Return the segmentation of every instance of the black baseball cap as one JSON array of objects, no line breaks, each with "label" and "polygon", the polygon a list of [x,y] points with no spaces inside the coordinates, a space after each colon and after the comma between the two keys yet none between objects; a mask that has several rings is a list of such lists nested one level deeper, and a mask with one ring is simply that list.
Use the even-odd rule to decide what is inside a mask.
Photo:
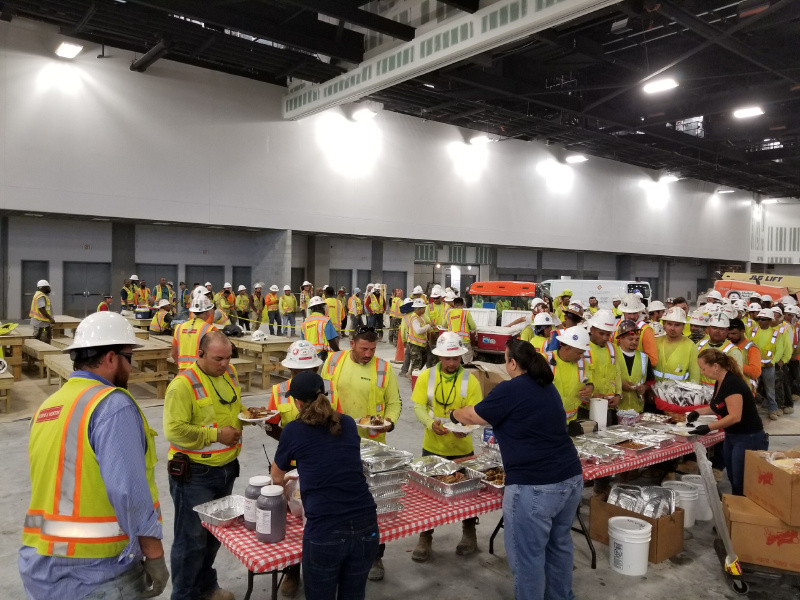
[{"label": "black baseball cap", "polygon": [[315,400],[320,393],[324,393],[324,382],[320,375],[314,372],[306,371],[296,375],[291,379],[290,388],[288,394],[298,400],[305,402]]}]

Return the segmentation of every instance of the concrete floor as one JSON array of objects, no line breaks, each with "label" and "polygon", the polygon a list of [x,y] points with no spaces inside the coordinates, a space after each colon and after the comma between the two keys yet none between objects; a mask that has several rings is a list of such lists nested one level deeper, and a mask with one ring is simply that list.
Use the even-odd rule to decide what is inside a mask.
[{"label": "concrete floor", "polygon": [[[460,524],[443,527],[435,531],[432,560],[425,564],[412,563],[410,556],[417,537],[406,538],[389,544],[385,555],[386,579],[382,582],[367,584],[367,598],[378,600],[407,597],[461,600],[513,599],[513,580],[505,558],[502,532],[498,537],[494,556],[488,553],[488,539],[501,515],[500,511],[482,517],[478,527],[479,552],[469,557],[458,557],[454,551],[460,536]],[[670,560],[649,567],[646,577],[625,577],[609,570],[608,546],[596,543],[598,568],[592,571],[587,543],[580,535],[574,534],[575,549],[574,591],[577,598],[616,597],[634,597],[638,600],[662,600],[666,598],[738,598],[725,578],[712,546],[714,536],[711,523],[706,521],[685,532],[684,552]],[[0,449],[7,465],[0,497],[4,509],[0,516],[0,599],[13,600],[25,598],[16,565],[16,557],[21,541],[21,528],[30,493],[27,465],[28,420],[0,424]],[[247,477],[268,472],[262,443],[270,456],[274,455],[277,444],[256,428],[246,428],[241,456],[242,474],[233,492],[243,495]],[[423,430],[414,417],[410,394],[410,379],[399,378],[404,408],[399,426],[387,439],[391,445],[420,454]],[[246,592],[247,574],[245,567],[223,548],[216,561],[220,584],[241,599]],[[168,492],[166,469],[167,442],[161,435],[157,439],[160,461],[157,471],[157,482],[162,494],[165,548],[168,554],[171,542],[173,511]],[[800,416],[785,416],[776,424],[769,424],[772,449],[787,449],[800,444]],[[800,595],[800,589],[752,587],[748,597],[754,600],[796,600]],[[32,371],[25,376],[33,378],[20,389],[43,397],[52,392]],[[257,577],[253,599],[268,599],[271,577]],[[152,427],[162,433],[162,412],[159,406],[143,409]],[[379,355],[386,359],[394,358],[394,349],[387,344],[379,344]],[[592,490],[588,487],[584,493],[583,513],[588,525],[588,502]],[[250,406],[265,403],[266,398],[253,395],[244,402]],[[730,489],[724,479],[720,486],[724,493]],[[161,598],[168,598],[169,588]]]}]

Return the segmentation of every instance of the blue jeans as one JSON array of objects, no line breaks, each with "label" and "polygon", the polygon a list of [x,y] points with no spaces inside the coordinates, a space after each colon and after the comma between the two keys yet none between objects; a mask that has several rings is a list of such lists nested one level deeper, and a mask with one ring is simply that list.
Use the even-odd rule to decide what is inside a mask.
[{"label": "blue jeans", "polygon": [[302,564],[306,600],[363,600],[369,571],[378,553],[379,535],[376,514],[370,516],[339,523],[334,530],[323,536],[304,537]]},{"label": "blue jeans", "polygon": [[238,459],[219,468],[195,463],[191,464],[192,481],[188,483],[178,482],[169,477],[170,493],[175,507],[174,526],[174,539],[170,554],[172,584],[173,586],[171,600],[195,600],[205,593],[212,591],[218,587],[216,570],[212,566],[221,544],[213,535],[202,526],[199,515],[192,509],[196,506],[231,494],[235,479],[239,472]]},{"label": "blue jeans", "polygon": [[[269,335],[282,335],[282,329],[281,325],[282,323],[280,314],[278,310],[268,311]],[[275,330],[275,329],[277,329],[277,334]],[[274,330],[273,325],[275,328]]]},{"label": "blue jeans", "polygon": [[509,564],[513,574],[516,600],[574,600],[575,596],[572,591],[573,547],[571,527],[581,500],[583,485],[582,474],[558,483],[545,485],[508,485],[505,489],[503,503],[505,546]]},{"label": "blue jeans", "polygon": [[367,320],[367,326],[374,327],[381,337],[384,324],[384,313],[378,313],[376,314],[369,314]]},{"label": "blue jeans", "polygon": [[283,324],[285,328],[287,336],[291,337],[295,335],[295,313],[288,313],[283,315]]},{"label": "blue jeans", "polygon": [[762,371],[761,376],[764,387],[767,400],[767,406],[768,412],[776,412],[778,408],[775,395],[775,387],[776,371],[774,365],[762,365]]},{"label": "blue jeans", "polygon": [[99,585],[88,595],[84,597],[84,600],[128,600],[134,598],[139,598],[144,589],[143,568],[140,562],[133,565],[131,569]]},{"label": "blue jeans", "polygon": [[732,486],[732,495],[743,496],[743,484],[745,457],[745,450],[768,450],[769,442],[764,430],[756,433],[748,434],[734,434],[726,431],[723,446],[723,453],[726,471]]}]

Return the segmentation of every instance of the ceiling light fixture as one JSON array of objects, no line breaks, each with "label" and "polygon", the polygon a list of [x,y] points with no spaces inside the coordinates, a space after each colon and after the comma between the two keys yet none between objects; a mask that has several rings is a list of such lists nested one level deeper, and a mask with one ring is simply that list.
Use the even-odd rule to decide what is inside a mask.
[{"label": "ceiling light fixture", "polygon": [[644,85],[643,90],[646,93],[651,94],[660,92],[675,88],[679,86],[678,82],[671,78],[667,78],[650,82]]},{"label": "ceiling light fixture", "polygon": [[436,263],[436,268],[441,268],[441,264],[440,263]]},{"label": "ceiling light fixture", "polygon": [[673,183],[678,181],[679,177],[676,176],[671,174],[668,174],[663,176],[659,179],[659,183]]},{"label": "ceiling light fixture", "polygon": [[734,190],[719,190],[715,193],[722,194],[727,194],[734,193]]},{"label": "ceiling light fixture", "polygon": [[586,156],[579,154],[574,154],[576,155],[571,155],[566,157],[566,162],[575,164],[576,163],[580,163],[588,161],[588,159]]},{"label": "ceiling light fixture", "polygon": [[62,58],[69,59],[74,59],[82,50],[84,46],[68,42],[62,42],[55,51],[56,55]]},{"label": "ceiling light fixture", "polygon": [[424,86],[431,89],[435,89],[435,86],[432,84],[428,83],[424,83]]},{"label": "ceiling light fixture", "polygon": [[167,222],[153,222],[152,225],[161,226],[166,226],[170,224]]},{"label": "ceiling light fixture", "polygon": [[761,107],[757,106],[747,107],[735,110],[733,114],[734,117],[739,119],[753,117],[763,115],[764,111]]},{"label": "ceiling light fixture", "polygon": [[469,143],[472,145],[481,145],[490,143],[492,141],[490,137],[485,134],[480,134],[474,136],[470,138]]},{"label": "ceiling light fixture", "polygon": [[352,113],[352,119],[357,122],[366,121],[371,119],[375,117],[378,113],[368,108],[359,108]]},{"label": "ceiling light fixture", "polygon": [[24,213],[24,216],[33,217],[41,217],[44,215],[37,213]]}]

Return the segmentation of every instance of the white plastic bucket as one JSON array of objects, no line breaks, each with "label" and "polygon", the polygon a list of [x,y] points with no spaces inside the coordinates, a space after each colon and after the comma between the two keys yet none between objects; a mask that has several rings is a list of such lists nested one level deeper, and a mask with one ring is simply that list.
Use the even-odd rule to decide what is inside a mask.
[{"label": "white plastic bucket", "polygon": [[695,512],[695,519],[702,521],[709,521],[714,519],[713,514],[702,476],[700,475],[690,474],[692,475],[683,475],[681,481],[695,485],[698,488],[699,494]]},{"label": "white plastic bucket", "polygon": [[605,430],[607,425],[607,414],[609,402],[603,398],[591,398],[589,408],[589,418],[597,423],[598,426],[598,430]]},{"label": "white plastic bucket", "polygon": [[699,491],[696,485],[680,481],[666,481],[662,483],[662,487],[674,490],[677,495],[677,505],[684,510],[684,528],[689,528],[694,526],[696,521],[696,508],[699,497]]},{"label": "white plastic bucket", "polygon": [[610,518],[608,522],[610,568],[623,575],[634,576],[642,576],[647,574],[649,547],[651,539],[652,525],[641,519],[620,516]]}]

